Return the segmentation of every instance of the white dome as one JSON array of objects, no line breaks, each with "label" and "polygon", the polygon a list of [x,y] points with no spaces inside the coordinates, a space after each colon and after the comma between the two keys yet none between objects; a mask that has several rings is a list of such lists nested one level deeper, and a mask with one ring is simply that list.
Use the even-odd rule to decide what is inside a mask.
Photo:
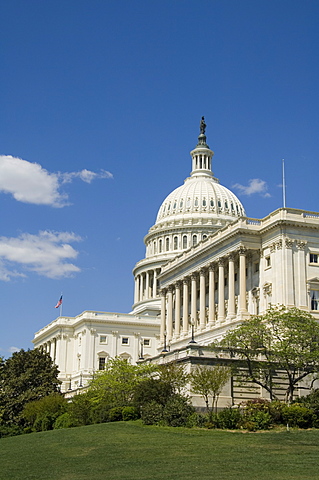
[{"label": "white dome", "polygon": [[184,219],[190,217],[193,219],[197,217],[213,217],[217,220],[222,218],[226,220],[234,221],[237,217],[245,216],[245,212],[243,206],[237,197],[229,190],[225,187],[219,184],[219,181],[215,178],[204,174],[203,176],[193,176],[186,179],[184,185],[177,188],[166,197],[158,212],[156,220],[156,225],[172,220]]}]

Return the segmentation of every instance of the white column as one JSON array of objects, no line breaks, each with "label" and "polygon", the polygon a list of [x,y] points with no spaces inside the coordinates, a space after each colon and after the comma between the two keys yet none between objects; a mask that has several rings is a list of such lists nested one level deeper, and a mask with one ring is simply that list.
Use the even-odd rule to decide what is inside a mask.
[{"label": "white column", "polygon": [[177,338],[180,334],[180,317],[181,299],[180,282],[177,282],[175,285],[175,335]]},{"label": "white column", "polygon": [[134,303],[137,303],[139,300],[139,276],[138,274],[135,278],[135,288],[134,299]]},{"label": "white column", "polygon": [[172,339],[173,329],[173,290],[172,286],[168,286],[167,303],[167,338],[168,342]]},{"label": "white column", "polygon": [[201,269],[203,270],[200,270],[200,317],[200,330],[204,329],[206,325],[206,301],[205,303],[206,298],[206,294],[205,275],[205,270]]},{"label": "white column", "polygon": [[185,335],[188,333],[189,327],[189,283],[188,279],[184,279],[183,282],[183,334]]},{"label": "white column", "polygon": [[157,269],[154,269],[153,280],[153,288],[152,297],[155,298],[156,298],[157,294]]},{"label": "white column", "polygon": [[243,315],[247,314],[246,299],[246,249],[244,248],[240,248],[239,253],[239,313]]},{"label": "white column", "polygon": [[196,276],[194,273],[191,277],[191,319],[192,321],[193,319],[195,328],[197,328],[197,293]]},{"label": "white column", "polygon": [[[112,355],[111,355],[113,358],[117,356],[118,350],[118,331],[112,331],[113,338],[112,341]],[[95,353],[94,351],[94,355],[95,357]]]},{"label": "white column", "polygon": [[149,284],[150,286],[149,277],[149,271],[146,272],[146,277],[145,294],[145,298],[148,299],[149,299]]},{"label": "white column", "polygon": [[227,318],[231,321],[236,316],[235,307],[235,284],[234,263],[234,255],[230,254],[228,258],[229,258],[229,262],[228,283],[228,307]]},{"label": "white column", "polygon": [[211,328],[215,322],[215,268],[212,264],[209,267],[209,325]]},{"label": "white column", "polygon": [[144,281],[144,277],[142,272],[140,275],[140,290],[139,301],[142,301],[143,299]]},{"label": "white column", "polygon": [[163,342],[164,342],[164,334],[166,334],[166,290],[161,290],[160,295],[161,293],[161,316],[160,335],[160,341]]},{"label": "white column", "polygon": [[218,321],[219,323],[224,322],[225,318],[225,282],[224,265],[224,261],[223,259],[219,259],[218,263],[219,267],[218,288]]},{"label": "white column", "polygon": [[298,266],[298,283],[299,299],[299,303],[298,308],[307,310],[308,308],[307,288],[306,281],[306,257],[305,250],[306,242],[299,241],[297,242],[298,254],[297,264]]}]

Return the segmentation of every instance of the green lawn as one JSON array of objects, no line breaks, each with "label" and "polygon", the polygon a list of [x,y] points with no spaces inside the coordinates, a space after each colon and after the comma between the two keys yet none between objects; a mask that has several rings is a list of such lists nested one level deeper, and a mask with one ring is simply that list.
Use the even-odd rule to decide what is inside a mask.
[{"label": "green lawn", "polygon": [[201,480],[206,479],[221,480],[273,480],[300,479],[307,480],[319,478],[319,430],[281,432],[249,433],[144,426],[139,422],[117,422],[70,429],[51,431],[0,439],[0,480],[53,479],[57,480],[88,479],[97,480],[166,479]]}]

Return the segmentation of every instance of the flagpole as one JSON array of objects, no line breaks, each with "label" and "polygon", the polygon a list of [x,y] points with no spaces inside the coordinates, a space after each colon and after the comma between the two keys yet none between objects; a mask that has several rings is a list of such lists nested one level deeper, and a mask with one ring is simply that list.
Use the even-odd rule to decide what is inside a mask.
[{"label": "flagpole", "polygon": [[[61,302],[60,307],[60,318],[62,315],[62,308],[63,302]],[[63,294],[61,291],[61,296],[62,298]]]},{"label": "flagpole", "polygon": [[283,182],[282,180],[283,186],[283,208],[286,208],[286,193],[285,176],[285,170],[284,159],[282,159],[282,174]]}]

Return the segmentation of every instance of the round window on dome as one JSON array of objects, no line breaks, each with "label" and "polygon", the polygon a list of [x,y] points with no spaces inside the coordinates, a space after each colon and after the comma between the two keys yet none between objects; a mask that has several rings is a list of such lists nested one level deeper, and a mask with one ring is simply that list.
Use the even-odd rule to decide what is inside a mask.
[{"label": "round window on dome", "polygon": [[195,207],[198,207],[198,199],[196,196],[195,200],[195,204],[194,202]]},{"label": "round window on dome", "polygon": [[222,207],[221,202],[222,201],[218,200],[218,207],[221,208]]},{"label": "round window on dome", "polygon": [[174,211],[176,208],[177,202],[175,200],[173,207]]},{"label": "round window on dome", "polygon": [[184,207],[183,206],[183,199],[181,199],[180,202],[180,208]]},{"label": "round window on dome", "polygon": [[214,207],[214,201],[211,197],[210,204],[211,205],[209,206]]},{"label": "round window on dome", "polygon": [[207,201],[206,203],[206,198],[203,198],[202,202],[202,206],[205,207],[206,207]]}]

